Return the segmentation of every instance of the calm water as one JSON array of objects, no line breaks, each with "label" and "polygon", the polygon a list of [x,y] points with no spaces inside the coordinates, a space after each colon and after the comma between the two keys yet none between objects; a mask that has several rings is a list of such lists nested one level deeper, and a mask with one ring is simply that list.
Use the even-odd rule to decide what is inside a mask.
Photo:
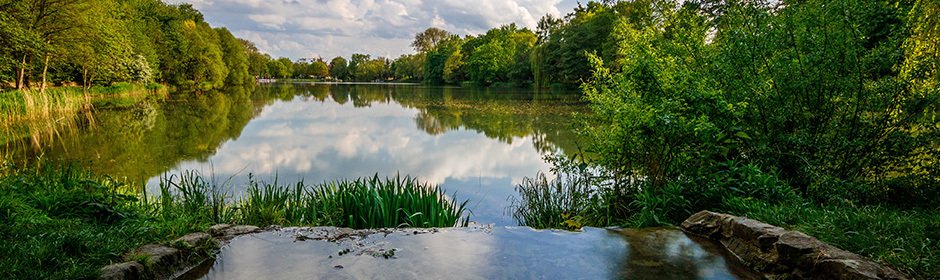
[{"label": "calm water", "polygon": [[[319,240],[298,241],[294,236],[318,237],[318,229],[293,229],[255,234],[238,238],[222,250],[214,263],[201,269],[189,277],[207,279],[472,279],[760,279],[727,263],[720,250],[710,243],[692,240],[680,231],[659,229],[613,231],[586,227],[583,232],[536,231],[528,228],[496,227],[489,230],[467,228],[455,229],[443,229],[438,233],[413,234],[405,232],[386,234],[381,233],[334,242]],[[395,249],[394,257],[387,259],[378,253]],[[337,254],[348,249],[348,254]]]},{"label": "calm water", "polygon": [[42,156],[50,159],[76,161],[94,171],[154,187],[161,175],[177,173],[181,170],[196,170],[221,182],[231,179],[232,186],[242,186],[249,173],[265,181],[294,182],[302,179],[311,184],[326,180],[372,176],[411,175],[431,184],[438,184],[461,199],[469,199],[474,222],[516,225],[505,212],[516,183],[550,167],[542,158],[547,154],[575,152],[578,142],[571,126],[573,113],[586,111],[577,94],[535,93],[525,90],[488,90],[412,85],[363,85],[281,84],[263,86],[256,91],[232,90],[222,93],[175,95],[166,100],[147,101],[127,109],[97,111],[94,125],[61,130],[54,141],[12,141],[5,144],[4,151],[19,160]]}]

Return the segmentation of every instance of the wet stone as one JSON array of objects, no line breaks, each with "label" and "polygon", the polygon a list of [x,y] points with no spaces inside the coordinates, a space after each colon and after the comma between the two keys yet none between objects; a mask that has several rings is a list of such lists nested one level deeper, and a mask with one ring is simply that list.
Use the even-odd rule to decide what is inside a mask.
[{"label": "wet stone", "polygon": [[904,275],[892,269],[870,261],[856,254],[834,247],[806,234],[796,231],[787,231],[781,228],[750,219],[706,211],[702,211],[692,216],[681,224],[682,229],[686,232],[709,238],[723,245],[727,250],[750,268],[764,274],[764,277],[772,279],[907,279]]},{"label": "wet stone", "polygon": [[193,248],[200,247],[213,242],[212,238],[209,234],[200,232],[198,233],[191,233],[177,239],[173,243],[179,243],[183,244],[188,247]]},{"label": "wet stone", "polygon": [[176,264],[179,259],[181,254],[180,250],[162,245],[152,244],[147,244],[133,251],[129,256],[134,257],[145,256],[148,262],[148,266],[155,267],[172,266]]},{"label": "wet stone", "polygon": [[101,269],[101,274],[99,279],[104,280],[133,280],[144,279],[144,266],[136,261],[127,262],[109,265]]}]

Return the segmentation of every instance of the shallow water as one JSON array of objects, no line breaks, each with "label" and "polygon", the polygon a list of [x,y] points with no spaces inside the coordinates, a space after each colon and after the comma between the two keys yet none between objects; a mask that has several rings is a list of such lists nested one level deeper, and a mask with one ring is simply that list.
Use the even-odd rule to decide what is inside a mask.
[{"label": "shallow water", "polygon": [[[297,234],[308,235],[313,229],[289,229],[240,237],[224,247],[213,265],[208,266],[201,279],[747,279],[754,278],[730,265],[712,243],[693,240],[680,231],[664,229],[627,230],[617,231],[587,227],[583,232],[538,231],[522,227],[440,229],[437,233],[414,234],[410,232],[381,233],[340,241],[314,240],[298,241]],[[395,249],[394,257],[386,258],[380,253]],[[341,255],[347,248],[351,251]]]},{"label": "shallow water", "polygon": [[438,184],[461,200],[468,199],[473,221],[503,225],[517,224],[505,213],[515,186],[523,178],[550,169],[542,156],[554,153],[572,153],[577,150],[571,113],[587,110],[577,93],[538,93],[523,89],[489,90],[397,84],[341,85],[299,83],[265,85],[254,91],[234,89],[223,92],[176,94],[165,100],[148,101],[126,109],[101,109],[95,114],[95,125],[63,129],[53,140],[37,142],[24,135],[17,141],[5,143],[2,151],[20,160],[41,156],[47,159],[74,161],[93,171],[145,185],[153,192],[161,175],[177,173],[181,170],[196,170],[220,183],[229,181],[234,195],[238,195],[249,173],[262,180],[291,184],[299,179],[311,184],[329,180],[370,176],[412,175],[427,183]]}]

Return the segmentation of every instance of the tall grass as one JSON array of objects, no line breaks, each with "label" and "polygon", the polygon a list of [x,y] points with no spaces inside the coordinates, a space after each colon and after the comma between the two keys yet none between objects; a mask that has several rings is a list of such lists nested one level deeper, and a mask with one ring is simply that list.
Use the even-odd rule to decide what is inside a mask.
[{"label": "tall grass", "polygon": [[352,181],[345,180],[330,182],[314,187],[313,196],[328,205],[339,211],[334,214],[341,214],[340,219],[333,221],[340,226],[355,228],[393,227],[438,227],[467,226],[469,217],[464,217],[467,201],[459,202],[447,199],[440,187],[422,184],[415,178],[398,176],[382,180],[377,176],[370,178],[362,178]]},{"label": "tall grass", "polygon": [[301,181],[291,185],[280,185],[276,178],[273,183],[265,183],[250,176],[243,196],[233,199],[229,188],[208,181],[195,172],[185,172],[178,177],[172,176],[161,179],[159,196],[148,198],[149,202],[144,202],[146,208],[165,216],[185,214],[213,223],[248,224],[262,226],[274,225],[295,226],[331,226],[357,228],[441,227],[466,226],[470,220],[466,207],[467,201],[459,202],[446,196],[440,187],[420,183],[416,178],[398,176],[382,180],[377,176],[352,180],[341,180],[326,182],[318,185],[308,186]]},{"label": "tall grass", "polygon": [[11,143],[11,141],[29,138],[30,145],[37,146],[44,142],[49,142],[62,133],[72,129],[81,124],[95,124],[92,112],[95,108],[120,107],[125,107],[133,105],[153,96],[161,96],[166,94],[166,88],[158,84],[150,84],[146,85],[123,83],[117,83],[110,86],[93,86],[86,92],[80,87],[64,87],[50,88],[43,92],[28,89],[22,90],[12,90],[0,92],[0,143],[10,145],[27,143]]}]

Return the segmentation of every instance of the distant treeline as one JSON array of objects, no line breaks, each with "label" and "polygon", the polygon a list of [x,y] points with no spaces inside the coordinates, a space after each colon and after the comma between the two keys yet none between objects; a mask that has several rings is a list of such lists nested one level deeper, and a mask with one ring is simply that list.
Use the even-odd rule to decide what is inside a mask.
[{"label": "distant treeline", "polygon": [[19,88],[64,84],[75,84],[88,87],[94,84],[109,84],[115,82],[165,83],[192,88],[219,88],[226,84],[238,85],[253,82],[253,76],[260,76],[266,69],[270,57],[261,53],[251,42],[234,37],[226,28],[213,28],[204,21],[203,15],[189,4],[169,5],[159,0],[16,0],[0,2],[0,80],[3,84]]}]

